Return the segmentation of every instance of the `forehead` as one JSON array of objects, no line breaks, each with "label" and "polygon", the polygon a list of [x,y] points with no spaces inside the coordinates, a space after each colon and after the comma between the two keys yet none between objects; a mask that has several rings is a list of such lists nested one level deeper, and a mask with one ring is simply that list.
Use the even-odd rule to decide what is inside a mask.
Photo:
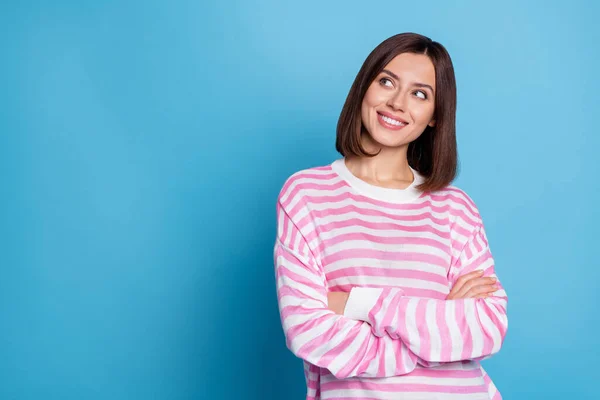
[{"label": "forehead", "polygon": [[431,60],[428,56],[422,54],[408,53],[403,53],[398,55],[383,68],[395,73],[402,81],[411,82],[416,82],[428,84],[435,88],[435,68]]}]

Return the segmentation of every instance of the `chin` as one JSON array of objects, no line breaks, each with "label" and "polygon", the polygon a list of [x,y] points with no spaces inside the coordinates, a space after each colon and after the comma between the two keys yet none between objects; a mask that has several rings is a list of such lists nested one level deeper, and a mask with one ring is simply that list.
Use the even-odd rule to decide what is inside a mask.
[{"label": "chin", "polygon": [[394,137],[394,134],[391,132],[387,134],[380,134],[370,135],[371,139],[376,145],[390,148],[401,147],[409,144],[411,140],[407,140],[406,136],[398,137],[399,136]]}]

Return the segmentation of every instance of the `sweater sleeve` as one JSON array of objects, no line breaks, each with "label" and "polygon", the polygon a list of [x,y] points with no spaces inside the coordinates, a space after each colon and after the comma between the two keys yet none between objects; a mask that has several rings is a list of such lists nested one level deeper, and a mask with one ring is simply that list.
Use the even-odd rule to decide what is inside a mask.
[{"label": "sweater sleeve", "polygon": [[[486,299],[474,299],[443,300],[409,297],[405,296],[401,288],[353,288],[350,293],[344,315],[350,318],[369,322],[377,336],[385,334],[400,339],[420,358],[428,362],[450,362],[462,360],[485,359],[498,352],[504,340],[508,325],[506,292],[498,281],[499,289]],[[449,280],[453,285],[459,277],[475,270],[484,270],[484,276],[497,278],[494,266],[494,262],[482,223],[475,228],[455,263],[449,270]]]},{"label": "sweater sleeve", "polygon": [[384,335],[377,336],[367,322],[355,320],[339,315],[328,309],[327,284],[324,272],[318,258],[314,256],[303,234],[278,201],[277,207],[278,225],[274,254],[277,296],[280,315],[287,346],[296,356],[316,366],[327,369],[335,376],[340,379],[358,376],[363,377],[384,377],[402,375],[413,371],[419,360],[417,356],[411,353],[403,342]]}]

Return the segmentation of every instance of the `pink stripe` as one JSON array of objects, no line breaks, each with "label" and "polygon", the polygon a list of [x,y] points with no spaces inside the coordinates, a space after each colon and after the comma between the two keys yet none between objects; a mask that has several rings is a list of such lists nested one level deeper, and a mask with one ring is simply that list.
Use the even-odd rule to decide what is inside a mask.
[{"label": "pink stripe", "polygon": [[375,304],[373,308],[369,311],[368,316],[369,320],[372,321],[376,320],[377,318],[376,319],[377,314],[381,311],[383,305],[384,299],[388,297],[390,294],[392,289],[390,288],[384,288],[381,294]]},{"label": "pink stripe", "polygon": [[[291,271],[282,263],[277,269],[277,278],[284,276],[295,282],[295,283],[310,287],[318,292],[324,292],[324,287],[316,284],[309,279],[303,276]],[[282,250],[277,254],[279,255],[292,264],[301,267],[302,269],[306,269],[306,266],[298,261],[294,256],[287,252]]]},{"label": "pink stripe", "polygon": [[282,298],[280,297],[289,296],[299,298],[306,298],[306,295],[301,291],[298,288],[292,287],[288,285],[283,285],[285,286],[281,286],[278,290],[278,296],[280,300]]},{"label": "pink stripe", "polygon": [[463,348],[461,355],[461,359],[470,359],[472,356],[473,343],[472,342],[472,335],[466,319],[465,313],[464,313],[466,301],[471,301],[471,299],[463,299],[461,300],[455,300],[456,315],[456,319],[461,333]]},{"label": "pink stripe", "polygon": [[[467,211],[477,219],[481,218],[476,206],[468,199],[468,196],[457,196],[452,193],[446,193],[441,195],[430,193],[423,193],[414,201],[410,203],[391,203],[374,199],[360,195],[350,190],[350,192],[326,197],[328,202],[339,202],[340,200],[351,199],[355,201],[371,204],[382,208],[386,208],[396,210],[413,210],[421,208],[428,207],[437,212],[441,213],[453,210],[450,206],[454,204],[459,204],[465,207]],[[310,196],[310,202],[315,203],[326,196]],[[465,215],[463,211],[458,211],[457,216],[465,216],[467,221],[472,219]],[[345,181],[341,181],[343,187],[351,188]],[[429,200],[419,201],[425,197]],[[442,205],[433,203],[442,203]]]},{"label": "pink stripe", "polygon": [[[308,191],[306,190],[316,191],[331,192],[344,187],[344,182],[327,181],[323,179],[322,182],[315,181],[311,182],[298,183],[290,192],[287,198],[282,204],[287,208],[294,201],[301,191]],[[306,202],[313,197],[303,193],[303,201]],[[297,204],[293,209],[293,210],[298,208]]]},{"label": "pink stripe", "polygon": [[305,240],[300,240],[300,243],[298,251],[301,254],[305,254],[306,252],[307,245]]},{"label": "pink stripe", "polygon": [[298,228],[297,230],[295,226],[292,226],[291,234],[289,242],[289,247],[291,248],[295,247],[296,238],[298,233]]},{"label": "pink stripe", "polygon": [[473,378],[477,378],[481,376],[481,373],[479,368],[468,370],[435,369],[427,368],[418,368],[409,374],[411,376],[425,377],[432,378],[462,378],[466,379]]},{"label": "pink stripe", "polygon": [[414,384],[392,383],[386,383],[368,380],[363,380],[359,381],[338,381],[324,382],[321,386],[323,391],[344,390],[368,390],[394,393],[413,392],[442,393],[470,394],[479,393],[488,393],[485,385],[462,386],[450,385]]},{"label": "pink stripe", "polygon": [[477,253],[481,252],[484,248],[482,245],[481,241],[479,236],[476,236],[473,241],[474,247]]},{"label": "pink stripe", "polygon": [[488,251],[481,254],[475,259],[470,263],[469,268],[470,271],[473,271],[480,268],[478,267],[483,264],[492,258],[491,253]]},{"label": "pink stripe", "polygon": [[392,340],[393,348],[393,353],[396,357],[395,375],[400,375],[409,372],[405,370],[404,361],[405,358],[409,357],[407,348],[403,341],[399,340]]},{"label": "pink stripe", "polygon": [[386,342],[380,339],[377,343],[377,353],[379,356],[378,375],[381,376],[386,376],[386,364],[385,366],[386,357],[384,356],[386,353]]},{"label": "pink stripe", "polygon": [[[399,232],[428,233],[434,234],[443,239],[447,237],[447,233],[441,231],[429,225],[404,226],[389,222],[371,222],[362,220],[358,218],[349,218],[344,220],[331,222],[325,224],[319,225],[319,229],[320,233],[328,233],[333,230],[337,230],[349,227],[357,228],[358,227],[375,230],[387,230]],[[308,223],[313,223],[314,221],[304,218],[299,223],[299,227],[302,228]],[[311,242],[313,232],[309,232],[307,235],[307,239]]]},{"label": "pink stripe", "polygon": [[295,306],[289,305],[291,306],[286,306],[281,309],[281,316],[284,321],[287,318],[292,315],[306,315],[310,316],[310,315],[315,313],[315,309],[309,309],[302,306]]},{"label": "pink stripe", "polygon": [[432,222],[439,225],[446,226],[450,223],[448,218],[440,218],[436,217],[429,211],[425,210],[420,214],[395,214],[384,211],[380,209],[371,209],[361,208],[352,203],[341,207],[332,208],[324,210],[313,210],[313,214],[317,217],[321,218],[334,216],[338,216],[353,212],[360,214],[361,216],[365,216],[390,219],[394,221],[403,222],[425,221],[429,223]]},{"label": "pink stripe", "polygon": [[345,181],[342,181],[340,187],[344,187],[349,188],[350,191],[346,193],[341,193],[336,195],[320,196],[306,196],[310,199],[309,202],[317,204],[327,202],[335,203],[349,199],[355,202],[360,202],[377,206],[377,207],[386,208],[394,210],[411,210],[418,209],[422,206],[418,203],[418,199],[422,198],[426,195],[423,193],[415,202],[406,204],[396,203],[391,203],[369,198],[359,194],[356,194]]},{"label": "pink stripe", "polygon": [[[403,287],[404,295],[407,297],[416,297],[429,298],[439,300],[445,300],[448,294],[448,291],[442,292],[430,289],[424,289],[407,287]],[[353,284],[337,284],[330,286],[329,291],[335,291],[350,292],[351,288],[357,286]],[[363,287],[374,287],[381,288],[381,285],[365,284],[359,286]]]},{"label": "pink stripe", "polygon": [[[462,226],[455,224],[454,226],[453,224],[452,230],[458,234],[464,237],[468,237],[471,235],[472,231],[468,229],[462,227]],[[464,246],[464,243],[462,243],[461,246]]]},{"label": "pink stripe", "polygon": [[368,277],[385,277],[394,278],[417,279],[429,282],[438,283],[442,285],[448,285],[448,281],[446,277],[434,273],[415,270],[393,269],[383,269],[375,267],[357,266],[359,267],[347,267],[325,274],[328,280],[343,278],[357,277],[361,276]]},{"label": "pink stripe", "polygon": [[[481,324],[481,330],[483,334],[483,350],[482,348],[483,355],[486,355],[491,354],[494,345],[493,338],[494,333],[490,331],[487,330],[485,325]],[[475,300],[479,303],[485,301],[482,299]],[[488,309],[485,305],[481,308]],[[480,308],[479,306],[478,309]]]},{"label": "pink stripe", "polygon": [[[386,209],[399,211],[400,210],[409,210],[411,211],[425,209],[441,214],[448,213],[454,217],[458,217],[464,220],[468,224],[475,226],[481,218],[478,212],[476,212],[465,202],[451,195],[443,197],[435,196],[428,196],[432,200],[418,201],[426,196],[423,194],[414,202],[405,204],[401,204],[385,202],[358,195],[351,192],[334,195],[322,195],[306,194],[304,200],[308,203],[318,204],[327,203],[338,203],[342,201],[352,200],[355,202],[360,202],[374,205]],[[344,187],[349,186],[344,182],[329,185],[309,184],[300,184],[295,187],[293,193],[294,196],[289,196],[284,205],[288,206],[300,188],[316,190],[323,189],[325,193]],[[457,203],[464,205],[471,215],[467,215],[463,210],[451,206]],[[450,202],[442,205],[434,204],[434,200],[439,203]],[[456,203],[452,203],[453,199]]]},{"label": "pink stripe", "polygon": [[416,245],[433,247],[451,256],[451,252],[447,245],[445,245],[434,239],[422,237],[387,237],[374,235],[367,232],[355,232],[351,233],[343,233],[322,241],[316,249],[321,252],[327,248],[348,241],[354,241],[363,240],[372,243],[401,246],[410,245]]},{"label": "pink stripe", "polygon": [[331,173],[327,174],[315,174],[308,171],[303,172],[299,172],[294,174],[287,179],[280,191],[285,196],[287,193],[294,184],[300,180],[307,179],[313,179],[316,181],[324,181],[333,180],[338,177],[336,173],[332,171]]},{"label": "pink stripe", "polygon": [[281,230],[281,234],[280,241],[285,244],[287,244],[287,233],[289,230],[289,218],[285,212],[280,206],[278,209],[279,213],[283,213],[283,225]]},{"label": "pink stripe", "polygon": [[506,315],[506,310],[501,305],[497,304],[493,297],[491,298],[485,299],[485,304],[488,305],[484,309],[487,315],[495,326],[498,327],[500,333],[503,338],[506,334],[507,328],[506,324],[502,322],[498,319],[496,315],[490,308],[493,307],[497,309],[499,314]]},{"label": "pink stripe", "polygon": [[[281,190],[282,193],[286,193],[289,189],[290,185],[291,186],[300,179],[309,178],[320,179],[318,178],[322,175],[314,174],[313,174],[309,171],[300,171],[295,173],[288,178],[284,184],[282,189]],[[332,171],[332,178],[335,178],[336,174]]]},{"label": "pink stripe", "polygon": [[[426,317],[426,312],[427,300],[423,299],[418,302],[416,309],[416,322],[418,333],[420,339],[420,343],[419,356],[425,360],[429,360],[431,355],[431,344],[429,328],[427,324]],[[402,309],[405,309],[405,305]]]},{"label": "pink stripe", "polygon": [[[354,353],[348,363],[338,372],[338,376],[343,377],[349,376],[356,367],[359,366],[358,370],[355,375],[359,375],[365,371],[370,361],[375,358],[377,349],[375,341],[371,341],[371,338],[367,335],[363,341],[359,349],[367,349],[366,354],[361,354],[364,352],[360,350]],[[349,343],[339,349],[340,353],[347,350]],[[360,360],[366,361],[362,365],[358,365]],[[351,335],[353,338],[358,336],[357,334],[355,335]],[[329,369],[329,363],[328,366]]]},{"label": "pink stripe", "polygon": [[328,400],[382,400],[378,397],[379,398],[367,397],[358,396],[346,397],[333,397],[329,395],[327,397]]},{"label": "pink stripe", "polygon": [[472,214],[476,216],[480,216],[478,210],[476,206],[465,192],[461,190],[457,190],[455,189],[449,189],[445,194],[440,194],[430,193],[430,198],[435,201],[442,202],[447,202],[449,201],[454,204],[459,204],[463,206]]},{"label": "pink stripe", "polygon": [[[330,365],[339,355],[344,353],[344,350],[347,350],[348,346],[350,346],[360,331],[361,327],[360,323],[355,323],[350,330],[343,340],[337,345],[322,355],[322,356],[319,360],[319,365]],[[323,342],[328,339],[320,341]],[[342,326],[340,323],[340,327]]]},{"label": "pink stripe", "polygon": [[[333,326],[339,325],[338,329],[334,329],[330,329],[308,341],[298,350],[298,354],[304,359],[305,359],[325,343],[330,342],[336,334],[337,330],[345,327],[346,326],[340,318],[334,322]],[[321,365],[321,361],[329,360],[330,363],[334,358],[343,353],[343,344],[349,345],[357,335],[360,328],[360,324],[353,324],[346,338],[341,344],[330,350],[323,356],[318,364]],[[302,324],[303,326],[293,335],[289,333],[290,337],[294,338],[298,335],[322,324],[330,324],[332,318],[336,318],[335,314],[327,314],[317,318],[314,317]],[[290,332],[296,328],[295,326],[287,332]]]},{"label": "pink stripe", "polygon": [[[387,311],[382,319],[381,318],[381,323],[377,330],[380,332],[387,331],[388,335],[394,339],[398,339],[399,335],[394,331],[392,324],[394,317],[398,316],[397,320],[400,321],[404,316],[400,311],[399,307],[401,298],[403,294],[401,290],[395,290],[391,293],[395,293],[390,303],[389,303]],[[374,320],[370,322],[373,326],[377,320]]]},{"label": "pink stripe", "polygon": [[437,305],[436,314],[436,321],[440,332],[441,342],[440,361],[451,361],[452,346],[452,342],[450,330],[448,324],[446,320],[446,313],[447,303],[443,302]]},{"label": "pink stripe", "polygon": [[485,383],[488,388],[488,392],[491,396],[491,400],[502,400],[502,397],[500,393],[497,389],[492,381],[485,371],[484,370],[483,377]]},{"label": "pink stripe", "polygon": [[[467,274],[476,270],[481,269],[480,266],[493,257],[489,251],[480,255],[477,259],[470,262],[468,266],[463,267],[460,262],[457,266],[460,270],[460,275],[453,276],[452,282],[455,283],[456,279],[463,275]],[[484,271],[483,277],[487,277],[494,276],[494,265],[492,262],[491,265],[482,270]]]},{"label": "pink stripe", "polygon": [[413,252],[396,252],[379,250],[363,249],[345,249],[324,257],[322,261],[324,265],[347,259],[358,258],[371,258],[380,260],[403,261],[421,262],[443,267],[447,266],[444,259],[435,255]]}]

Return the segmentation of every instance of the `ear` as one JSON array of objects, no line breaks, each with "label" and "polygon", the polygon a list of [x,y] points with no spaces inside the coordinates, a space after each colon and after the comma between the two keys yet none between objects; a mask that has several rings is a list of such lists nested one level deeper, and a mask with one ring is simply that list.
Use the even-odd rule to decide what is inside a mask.
[{"label": "ear", "polygon": [[436,122],[433,118],[428,124],[428,126],[433,127],[435,126]]}]

